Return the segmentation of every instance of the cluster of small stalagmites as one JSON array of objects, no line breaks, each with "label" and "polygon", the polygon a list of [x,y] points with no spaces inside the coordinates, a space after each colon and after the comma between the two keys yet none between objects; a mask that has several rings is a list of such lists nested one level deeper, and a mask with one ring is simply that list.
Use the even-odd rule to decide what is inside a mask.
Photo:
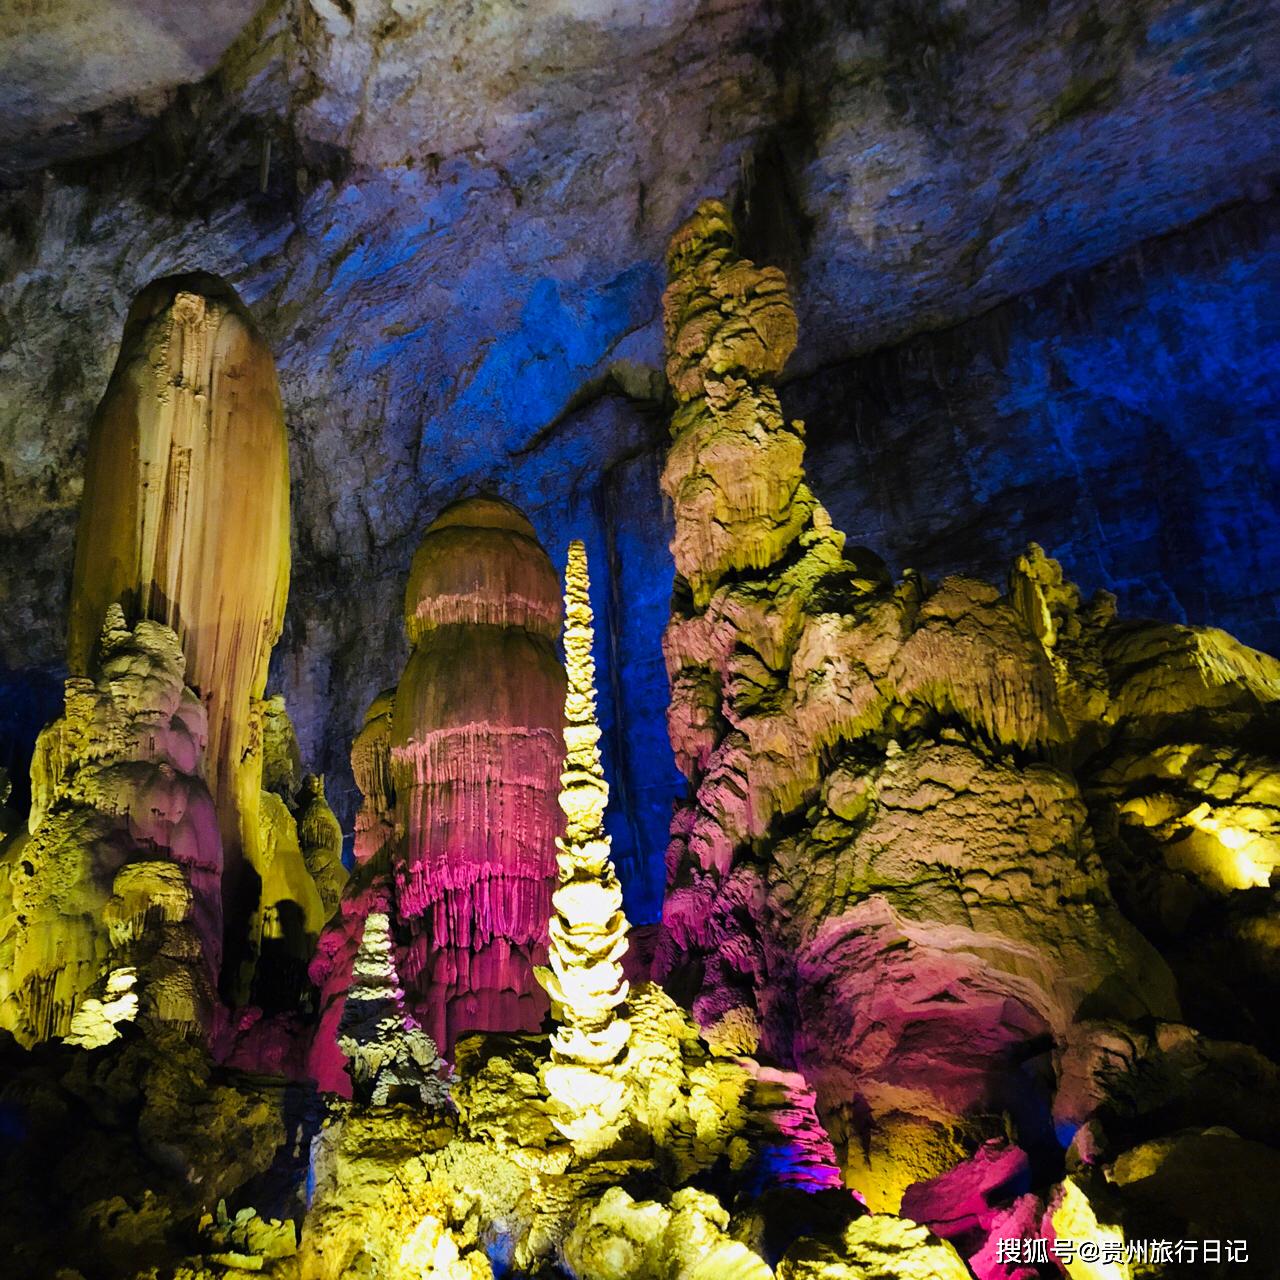
[{"label": "cluster of small stalagmites", "polygon": [[404,994],[395,969],[389,919],[385,911],[372,911],[366,916],[338,1031],[338,1048],[345,1055],[356,1101],[380,1107],[394,1101],[408,1101],[434,1109],[444,1108],[449,1100],[445,1068],[433,1041],[405,1015]]},{"label": "cluster of small stalagmites", "polygon": [[115,1025],[139,1006],[150,1019],[193,1030],[208,1022],[221,954],[221,848],[213,802],[200,775],[206,734],[204,707],[184,681],[184,659],[171,630],[148,620],[129,629],[118,606],[108,610],[92,675],[68,679],[64,715],[42,732],[33,760],[30,833],[13,837],[4,851],[0,904],[0,1023],[26,1044],[67,1034],[82,1042],[110,1040]]},{"label": "cluster of small stalagmites", "polygon": [[559,1024],[551,1039],[552,1062],[545,1079],[557,1113],[555,1122],[561,1131],[585,1147],[602,1148],[617,1135],[626,1100],[626,1084],[613,1069],[629,1038],[630,1024],[618,1011],[629,992],[620,961],[626,950],[628,926],[622,907],[622,892],[610,858],[610,841],[603,828],[608,794],[600,756],[592,648],[594,637],[585,546],[577,540],[570,543],[565,579],[564,649],[567,686],[565,709],[565,764],[561,779],[560,804],[565,816],[565,835],[557,838],[558,884],[552,898],[547,967],[535,971],[550,999],[552,1016]]},{"label": "cluster of small stalagmites", "polygon": [[262,702],[261,721],[264,792],[272,793],[283,801],[294,821],[302,860],[319,898],[321,919],[326,921],[335,910],[348,874],[342,862],[342,829],[326,798],[324,776],[304,772],[300,747],[282,695],[276,695]]},{"label": "cluster of small stalagmites", "polygon": [[[659,988],[645,982],[632,990],[627,1005],[632,1031],[613,1069],[627,1082],[625,1124],[604,1150],[564,1132],[559,1109],[547,1099],[548,1042],[544,1036],[472,1035],[460,1039],[449,1113],[422,1107],[343,1106],[318,1136],[311,1151],[315,1190],[300,1240],[302,1280],[332,1280],[359,1271],[388,1276],[432,1275],[488,1277],[485,1243],[497,1274],[562,1274],[584,1280],[769,1280],[774,1274],[753,1234],[731,1228],[729,1204],[781,1193],[781,1205],[761,1207],[770,1238],[790,1242],[805,1232],[809,1212],[789,1213],[821,1188],[838,1229],[863,1212],[839,1183],[807,1090],[795,1075],[711,1052],[684,1011]],[[384,966],[360,984],[383,998],[395,979]],[[723,1200],[691,1185],[711,1173],[728,1191]],[[636,1183],[646,1187],[649,1199],[634,1198]]]},{"label": "cluster of small stalagmites", "polygon": [[[667,723],[692,793],[673,818],[659,972],[696,978],[695,1012],[711,1042],[748,1053],[759,1043],[812,1082],[847,1176],[875,1208],[895,1210],[905,1188],[948,1169],[1014,1115],[1028,1116],[1053,1104],[1055,1054],[1070,1053],[1090,1016],[1119,1021],[1180,1017],[1174,981],[1161,955],[1119,910],[1109,884],[1125,882],[1167,926],[1181,902],[1190,916],[1205,893],[1237,893],[1231,921],[1256,972],[1277,947],[1243,902],[1252,893],[1260,909],[1276,854],[1274,767],[1257,749],[1280,704],[1276,664],[1212,631],[1119,623],[1107,596],[1087,603],[1035,546],[1014,567],[1008,591],[960,577],[931,586],[909,571],[896,586],[873,554],[851,551],[804,486],[800,430],[782,427],[771,384],[795,338],[781,276],[738,259],[725,209],[705,204],[673,241],[665,306],[669,377],[677,402],[664,485],[673,500],[678,581],[663,647],[673,690]],[[1010,1076],[1003,1063],[1041,1052],[1044,1069]],[[1047,1140],[1030,1125],[1021,1138],[1031,1146]]]},{"label": "cluster of small stalagmites", "polygon": [[342,863],[342,831],[325,798],[323,778],[303,773],[299,746],[282,697],[276,696],[261,704],[263,788],[259,798],[255,866],[259,880],[256,905],[250,917],[247,944],[241,949],[250,975],[249,1003],[270,1013],[289,1013],[311,1003],[308,970],[322,928],[335,911],[348,875]]},{"label": "cluster of small stalagmites", "polygon": [[337,1048],[337,1037],[355,959],[363,936],[366,917],[373,909],[391,907],[394,916],[395,889],[391,869],[398,838],[394,785],[391,776],[391,735],[395,689],[380,692],[371,704],[351,747],[352,772],[363,799],[355,820],[353,851],[356,865],[320,937],[309,968],[310,979],[317,992],[319,1016],[308,1055],[308,1073],[323,1091],[346,1094],[351,1086],[343,1054]]}]

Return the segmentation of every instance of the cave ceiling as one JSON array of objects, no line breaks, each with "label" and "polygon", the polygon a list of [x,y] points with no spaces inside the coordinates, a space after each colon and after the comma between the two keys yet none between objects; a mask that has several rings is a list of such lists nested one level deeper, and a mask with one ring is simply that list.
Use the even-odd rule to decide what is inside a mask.
[{"label": "cave ceiling", "polygon": [[735,200],[748,251],[789,271],[804,341],[789,373],[804,375],[961,321],[1241,202],[1270,202],[1280,139],[1280,11],[1268,1],[841,0],[653,0],[483,0],[463,7],[413,0],[299,0],[209,5],[23,0],[0,23],[0,500],[0,660],[8,669],[58,668],[87,424],[108,379],[129,300],[153,278],[196,268],[225,276],[249,304],[276,357],[290,429],[295,573],[277,682],[289,695],[307,751],[338,769],[361,709],[403,661],[398,598],[411,551],[434,512],[458,494],[490,487],[524,504],[556,558],[579,527],[609,522],[600,479],[627,460],[652,454],[662,435],[659,308],[661,248],[674,226],[707,193]]}]

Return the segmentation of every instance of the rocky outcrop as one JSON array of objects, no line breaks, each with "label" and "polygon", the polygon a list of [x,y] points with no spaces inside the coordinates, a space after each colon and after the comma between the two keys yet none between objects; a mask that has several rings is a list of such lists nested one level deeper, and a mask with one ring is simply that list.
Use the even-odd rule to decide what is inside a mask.
[{"label": "rocky outcrop", "polygon": [[[48,1042],[27,1052],[0,1035],[0,1108],[17,1122],[7,1139],[5,1159],[0,1162],[0,1244],[5,1256],[5,1274],[16,1280],[45,1280],[61,1274],[133,1279],[161,1273],[172,1276],[208,1218],[210,1253],[225,1253],[267,1234],[242,1227],[234,1239],[216,1231],[219,1201],[234,1199],[242,1187],[303,1178],[305,1170],[291,1155],[299,1131],[301,1098],[281,1082],[216,1067],[202,1046],[154,1022],[130,1029],[112,1043],[92,1049]],[[275,1217],[292,1214],[290,1205]],[[210,1263],[219,1276],[228,1272]]]},{"label": "rocky outcrop", "polygon": [[[305,1280],[325,1280],[355,1273],[415,1277],[433,1261],[447,1276],[497,1273],[534,1274],[558,1264],[573,1277],[668,1280],[769,1280],[773,1271],[755,1247],[736,1237],[728,1208],[788,1187],[820,1129],[802,1090],[756,1063],[712,1054],[684,1013],[660,989],[644,983],[630,992],[627,1010],[633,1032],[613,1071],[627,1084],[621,1121],[593,1145],[560,1128],[561,1107],[543,1083],[554,1060],[544,1036],[467,1035],[458,1041],[452,1096],[455,1114],[408,1106],[340,1105],[312,1147],[315,1193],[301,1236],[301,1273]],[[848,1193],[827,1191],[840,1200],[845,1222],[862,1212]],[[634,1178],[651,1189],[653,1198],[642,1201],[626,1190]],[[709,1180],[714,1192],[690,1184]]]},{"label": "rocky outcrop", "polygon": [[214,803],[202,775],[207,730],[204,705],[184,681],[184,657],[171,630],[151,620],[127,627],[120,607],[112,606],[88,675],[67,680],[65,714],[42,733],[33,768],[30,834],[17,836],[4,847],[0,907],[0,1025],[28,1044],[59,1035],[101,1042],[115,1037],[108,1027],[125,1016],[118,1002],[114,1021],[103,1007],[130,994],[140,1017],[190,1032],[208,1029],[222,954],[221,846]]},{"label": "rocky outcrop", "polygon": [[[1029,1154],[1033,1180],[1049,1179],[1073,1130],[1048,1123],[1062,1061],[1087,1040],[1090,1017],[1123,1024],[1179,1018],[1178,990],[1166,963],[1119,909],[1110,889],[1124,861],[1116,832],[1152,831],[1175,875],[1208,858],[1243,891],[1266,877],[1274,838],[1266,761],[1251,753],[1278,700],[1272,661],[1210,631],[1118,623],[1107,597],[1087,604],[1036,546],[1014,567],[1008,592],[961,577],[932,586],[910,572],[896,585],[871,553],[849,550],[803,481],[803,425],[784,422],[772,386],[796,338],[783,279],[739,257],[726,209],[708,202],[672,240],[664,308],[668,377],[677,402],[663,486],[674,504],[677,587],[664,645],[672,691],[668,727],[691,793],[673,821],[659,970],[688,997],[711,1042],[751,1052],[757,1044],[812,1082],[847,1179],[876,1211],[896,1211],[904,1192],[953,1168],[987,1139],[1012,1131]],[[1264,926],[1241,926],[1261,953]],[[1105,1149],[1115,1153],[1133,1133],[1112,1133]]]}]

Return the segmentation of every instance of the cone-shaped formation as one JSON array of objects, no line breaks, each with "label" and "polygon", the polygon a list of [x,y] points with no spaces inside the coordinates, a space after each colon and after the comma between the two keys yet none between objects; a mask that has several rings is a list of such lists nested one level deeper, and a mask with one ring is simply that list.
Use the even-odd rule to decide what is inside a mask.
[{"label": "cone-shaped formation", "polygon": [[609,791],[601,765],[594,679],[593,634],[586,553],[581,541],[571,542],[566,572],[564,649],[568,685],[565,708],[565,763],[559,802],[566,818],[566,836],[557,840],[559,885],[553,896],[554,913],[550,925],[549,969],[539,969],[539,979],[548,992],[559,1027],[551,1042],[556,1061],[599,1067],[616,1059],[626,1043],[630,1025],[615,1012],[629,990],[619,961],[629,945],[621,889],[610,858],[610,842],[602,824]]},{"label": "cone-shaped formation", "polygon": [[400,1101],[419,1102],[438,1109],[448,1102],[448,1086],[443,1074],[445,1066],[432,1039],[406,1016],[403,993],[395,968],[388,915],[381,909],[367,915],[339,1028],[338,1045],[345,1056],[356,1100],[375,1106]]},{"label": "cone-shaped formation", "polygon": [[460,1033],[472,1030],[536,1030],[547,1007],[532,967],[544,958],[560,818],[555,798],[563,750],[561,730],[564,676],[554,648],[561,615],[556,574],[527,520],[511,505],[491,499],[472,499],[451,506],[430,526],[415,556],[406,593],[405,621],[414,648],[394,698],[390,727],[390,778],[400,843],[393,853],[397,921],[406,925],[409,949],[402,969],[412,1009],[447,1053]]},{"label": "cone-shaped formation", "polygon": [[146,618],[163,622],[177,633],[186,661],[186,679],[200,693],[209,714],[205,775],[216,804],[226,861],[224,900],[228,909],[229,953],[241,995],[247,989],[255,923],[260,838],[258,809],[262,770],[259,698],[263,695],[270,652],[280,633],[289,579],[289,475],[285,426],[272,358],[232,289],[210,276],[187,276],[159,280],[140,295],[130,311],[116,368],[90,433],[70,608],[69,663],[73,675],[87,675],[107,605],[119,603],[130,621]]},{"label": "cone-shaped formation", "polygon": [[584,1140],[611,1128],[625,1104],[625,1084],[608,1070],[628,1043],[630,1025],[617,1011],[629,992],[620,961],[627,948],[628,923],[622,908],[622,893],[610,857],[610,842],[602,823],[608,795],[600,757],[592,649],[594,636],[585,546],[576,540],[570,544],[566,571],[564,651],[568,685],[565,704],[565,764],[559,801],[566,818],[565,836],[557,840],[558,886],[553,896],[554,914],[550,923],[549,967],[537,971],[551,1001],[553,1015],[560,1024],[551,1041],[553,1066],[546,1071],[546,1084],[559,1112],[554,1121],[567,1136]]}]

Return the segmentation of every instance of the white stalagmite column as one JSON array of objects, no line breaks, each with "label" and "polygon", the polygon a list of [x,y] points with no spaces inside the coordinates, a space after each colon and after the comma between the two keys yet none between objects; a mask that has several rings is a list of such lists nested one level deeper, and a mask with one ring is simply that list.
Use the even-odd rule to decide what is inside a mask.
[{"label": "white stalagmite column", "polygon": [[564,647],[567,679],[564,732],[566,755],[559,801],[566,818],[565,837],[557,840],[558,887],[553,895],[554,912],[549,925],[549,967],[537,969],[538,979],[550,997],[553,1016],[559,1025],[551,1040],[552,1064],[546,1071],[546,1084],[557,1113],[552,1119],[585,1155],[602,1149],[617,1135],[628,1092],[617,1063],[630,1037],[630,1023],[618,1013],[629,992],[620,961],[628,946],[628,923],[622,908],[622,893],[610,857],[610,842],[602,824],[609,791],[602,770],[594,679],[593,632],[586,550],[581,540],[570,543],[566,570]]}]

